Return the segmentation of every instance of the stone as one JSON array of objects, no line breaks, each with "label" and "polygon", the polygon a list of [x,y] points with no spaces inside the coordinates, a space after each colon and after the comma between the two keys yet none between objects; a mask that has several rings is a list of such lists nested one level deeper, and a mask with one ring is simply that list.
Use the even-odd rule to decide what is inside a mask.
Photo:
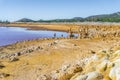
[{"label": "stone", "polygon": [[91,50],[91,53],[93,54],[97,53],[95,51]]},{"label": "stone", "polygon": [[116,80],[120,80],[120,69],[119,67],[116,71]]},{"label": "stone", "polygon": [[11,62],[18,61],[19,59],[15,57],[10,57],[9,60]]},{"label": "stone", "polygon": [[8,74],[0,72],[0,78],[4,78],[10,76],[10,74]]},{"label": "stone", "polygon": [[107,68],[108,61],[104,61],[95,68],[100,72],[104,72]]},{"label": "stone", "polygon": [[77,44],[73,44],[73,46],[77,46]]},{"label": "stone", "polygon": [[0,65],[0,69],[4,68],[5,67],[1,62]]},{"label": "stone", "polygon": [[100,51],[96,54],[99,60],[100,59],[109,59],[109,56],[106,50],[101,50],[103,51]]},{"label": "stone", "polygon": [[20,56],[21,54],[21,52],[17,52],[16,54],[15,52],[15,56]]},{"label": "stone", "polygon": [[67,65],[63,65],[60,70],[64,72],[65,71],[72,65],[68,64]]},{"label": "stone", "polygon": [[102,80],[103,79],[103,75],[95,71],[96,72],[91,72],[86,75],[88,76],[86,80]]},{"label": "stone", "polygon": [[81,66],[77,64],[74,64],[74,65],[69,68],[68,68],[67,72],[71,74],[74,73],[72,74],[80,72],[83,70]]},{"label": "stone", "polygon": [[114,57],[116,57],[120,56],[120,50],[117,50],[114,54],[113,52]]},{"label": "stone", "polygon": [[114,66],[116,67],[120,67],[120,59],[115,59],[117,60],[113,61]]},{"label": "stone", "polygon": [[76,78],[70,80],[103,80],[103,75],[95,71],[94,72],[90,72],[86,74],[78,75],[77,74]]},{"label": "stone", "polygon": [[86,75],[81,75],[79,76],[75,79],[73,80],[86,80],[88,76]]},{"label": "stone", "polygon": [[113,61],[114,66],[110,69],[109,76],[112,80],[120,80],[120,76],[119,78],[120,74],[120,59],[116,59],[118,60]]},{"label": "stone", "polygon": [[109,75],[110,79],[115,80],[116,80],[116,74],[115,76],[116,72],[116,68],[114,66],[110,71]]}]

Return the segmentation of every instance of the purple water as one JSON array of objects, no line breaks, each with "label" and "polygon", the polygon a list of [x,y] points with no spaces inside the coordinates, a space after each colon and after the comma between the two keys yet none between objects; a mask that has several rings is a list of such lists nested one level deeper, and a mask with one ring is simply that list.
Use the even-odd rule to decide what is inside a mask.
[{"label": "purple water", "polygon": [[14,43],[18,41],[28,40],[40,38],[47,38],[54,37],[54,33],[56,33],[56,37],[61,37],[62,34],[64,37],[67,37],[68,34],[66,32],[52,31],[38,30],[40,31],[31,30],[27,30],[27,28],[13,27],[0,27],[0,46],[4,46],[7,45]]}]

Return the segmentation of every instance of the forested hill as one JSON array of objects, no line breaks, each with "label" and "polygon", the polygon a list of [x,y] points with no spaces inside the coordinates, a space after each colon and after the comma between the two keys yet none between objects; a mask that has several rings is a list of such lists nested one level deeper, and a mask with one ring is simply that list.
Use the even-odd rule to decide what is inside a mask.
[{"label": "forested hill", "polygon": [[96,23],[96,21],[109,22],[120,22],[120,12],[116,12],[118,13],[108,14],[98,15],[90,16],[86,18],[83,19],[86,21],[95,21]]},{"label": "forested hill", "polygon": [[120,22],[120,12],[115,12],[117,13],[107,14],[99,15],[95,15],[84,18],[80,17],[76,17],[69,19],[60,19],[46,20],[41,20],[43,19],[37,20],[37,21],[25,18],[21,19],[15,22],[83,22],[87,21],[92,22]]}]

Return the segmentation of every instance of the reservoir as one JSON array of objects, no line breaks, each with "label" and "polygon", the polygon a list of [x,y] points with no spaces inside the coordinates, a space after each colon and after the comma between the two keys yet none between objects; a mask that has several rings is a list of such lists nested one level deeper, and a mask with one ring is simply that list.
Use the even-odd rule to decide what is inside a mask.
[{"label": "reservoir", "polygon": [[59,37],[58,38],[62,36],[65,37],[67,37],[68,33],[64,32],[54,31],[40,30],[28,30],[27,28],[13,27],[0,27],[0,46],[4,46],[7,45],[12,44],[18,41],[30,40],[40,38],[50,38],[54,37],[55,34],[57,36],[55,37]]}]

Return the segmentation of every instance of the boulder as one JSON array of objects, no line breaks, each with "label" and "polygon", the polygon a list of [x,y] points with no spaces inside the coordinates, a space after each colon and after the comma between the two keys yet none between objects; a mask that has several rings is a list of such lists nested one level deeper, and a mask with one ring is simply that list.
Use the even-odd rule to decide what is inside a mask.
[{"label": "boulder", "polygon": [[115,57],[119,57],[120,55],[120,50],[118,50],[112,55]]},{"label": "boulder", "polygon": [[98,58],[99,59],[105,60],[103,59],[109,59],[109,55],[106,50],[101,50],[103,51],[100,51],[96,54]]},{"label": "boulder", "polygon": [[71,74],[74,73],[72,74],[80,72],[83,70],[81,66],[77,64],[74,64],[74,65],[69,68],[68,68],[67,72],[70,74]]},{"label": "boulder", "polygon": [[120,59],[116,59],[116,60],[111,63],[113,63],[115,67],[120,67]]},{"label": "boulder", "polygon": [[86,75],[88,76],[86,80],[103,80],[103,75],[95,71],[96,72],[91,72]]},{"label": "boulder", "polygon": [[15,54],[16,57],[21,55],[21,52],[18,52],[16,53]]},{"label": "boulder", "polygon": [[18,61],[19,59],[15,57],[14,58],[13,56],[9,58],[10,63],[11,62]]},{"label": "boulder", "polygon": [[[71,77],[71,80],[103,80],[103,75],[95,71],[94,72],[90,72],[86,74],[80,75],[77,76],[77,77],[73,79]],[[73,77],[74,77],[74,76],[73,75]]]},{"label": "boulder", "polygon": [[107,63],[108,65],[109,61],[104,60],[106,61],[101,62],[101,64],[100,64],[96,67],[96,71],[97,70],[100,72],[104,72],[107,68]]},{"label": "boulder", "polygon": [[116,68],[114,66],[110,71],[109,75],[110,79],[115,80],[116,80]]},{"label": "boulder", "polygon": [[120,69],[119,67],[116,71],[116,80],[120,80]]},{"label": "boulder", "polygon": [[120,59],[116,59],[118,60],[113,61],[114,66],[110,69],[109,76],[112,80],[120,80],[120,76],[119,78],[120,74]]},{"label": "boulder", "polygon": [[[75,79],[73,80],[86,80],[88,76],[86,75],[81,75],[79,76]],[[72,80],[72,79],[71,78],[71,80]]]}]

